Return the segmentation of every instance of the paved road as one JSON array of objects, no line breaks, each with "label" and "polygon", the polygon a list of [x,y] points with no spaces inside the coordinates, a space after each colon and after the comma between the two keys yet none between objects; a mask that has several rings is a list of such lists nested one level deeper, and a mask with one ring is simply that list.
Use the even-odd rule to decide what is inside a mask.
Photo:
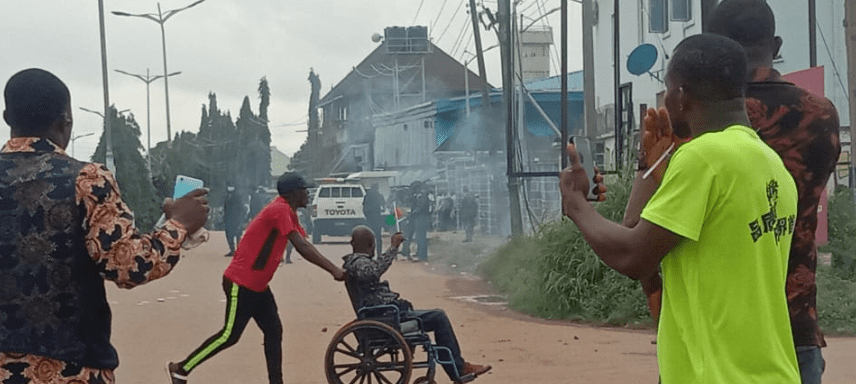
[{"label": "paved road", "polygon": [[[465,358],[477,363],[494,365],[493,372],[478,379],[475,383],[493,384],[534,383],[657,383],[657,370],[653,332],[605,329],[534,319],[502,308],[469,302],[454,298],[487,292],[490,288],[485,283],[467,276],[446,277],[433,272],[430,266],[401,261],[394,264],[386,276],[393,288],[420,308],[443,308],[450,316],[462,345]],[[222,326],[225,302],[221,286],[221,275],[229,260],[222,256],[227,248],[222,233],[214,232],[210,242],[187,253],[176,269],[166,278],[129,291],[107,286],[114,314],[113,342],[119,350],[121,365],[117,372],[120,384],[167,383],[163,367],[165,361],[181,359]],[[287,384],[324,384],[323,358],[327,345],[336,331],[354,317],[343,285],[298,256],[293,264],[281,267],[271,285],[284,321],[284,368]],[[261,332],[251,323],[239,343],[201,365],[191,376],[190,383],[266,383]],[[856,374],[856,338],[832,338],[825,352],[829,368],[824,380],[825,384],[851,383]],[[322,253],[339,263],[349,247],[343,242],[318,246]],[[440,372],[438,383],[450,382]]]}]

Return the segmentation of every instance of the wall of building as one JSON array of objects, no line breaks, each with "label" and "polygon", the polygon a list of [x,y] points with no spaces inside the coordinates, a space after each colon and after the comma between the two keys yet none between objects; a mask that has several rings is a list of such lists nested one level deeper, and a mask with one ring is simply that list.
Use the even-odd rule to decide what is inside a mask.
[{"label": "wall of building", "polygon": [[[701,12],[702,0],[691,0],[692,21],[669,21],[667,33],[649,33],[650,13],[650,0],[620,0],[620,30],[625,33],[620,34],[620,84],[632,83],[634,123],[638,128],[641,103],[653,108],[658,105],[658,94],[666,90],[662,80],[668,59],[677,44],[686,37],[702,32]],[[596,24],[593,29],[595,66],[595,102],[598,114],[598,128],[592,136],[600,141],[605,149],[605,169],[615,169],[613,55],[613,0],[596,0],[598,12]],[[835,104],[838,109],[842,126],[849,126],[849,109],[846,89],[847,83],[847,57],[843,22],[844,14],[844,0],[817,0],[817,64],[825,67],[826,76],[825,85],[827,97]],[[808,6],[806,0],[778,0],[769,2],[777,18],[777,34],[783,38],[782,58],[775,63],[775,67],[783,74],[809,68],[809,39]],[[644,43],[650,43],[658,48],[658,59],[651,71],[653,75],[634,76],[627,71],[626,60],[633,49]]]}]

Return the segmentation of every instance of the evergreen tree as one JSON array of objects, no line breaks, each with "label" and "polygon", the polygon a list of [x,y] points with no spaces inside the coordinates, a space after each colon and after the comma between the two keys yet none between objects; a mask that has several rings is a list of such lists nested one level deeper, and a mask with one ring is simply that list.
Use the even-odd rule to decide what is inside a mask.
[{"label": "evergreen tree", "polygon": [[[136,225],[142,230],[147,231],[151,229],[161,213],[161,200],[149,176],[146,159],[141,152],[144,148],[140,141],[141,130],[133,116],[120,116],[115,106],[111,106],[108,116],[111,120],[111,138],[116,169],[116,177],[123,199],[134,213]],[[95,152],[92,157],[92,161],[104,164],[106,157],[105,138],[103,133]]]},{"label": "evergreen tree", "polygon": [[260,101],[259,112],[259,118],[266,122],[269,122],[267,111],[270,104],[270,91],[268,83],[265,77],[261,77],[258,89]]}]

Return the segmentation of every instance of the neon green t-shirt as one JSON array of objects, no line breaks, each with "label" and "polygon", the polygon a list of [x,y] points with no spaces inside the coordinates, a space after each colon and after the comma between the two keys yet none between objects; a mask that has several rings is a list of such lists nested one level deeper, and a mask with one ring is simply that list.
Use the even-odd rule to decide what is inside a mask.
[{"label": "neon green t-shirt", "polygon": [[642,218],[685,238],[661,262],[664,283],[662,307],[658,332],[658,360],[663,384],[799,383],[800,379],[789,319],[785,293],[786,269],[797,209],[797,192],[795,184],[779,156],[748,127],[736,125],[719,132],[706,133],[681,146],[672,157],[662,183],[643,211]]}]

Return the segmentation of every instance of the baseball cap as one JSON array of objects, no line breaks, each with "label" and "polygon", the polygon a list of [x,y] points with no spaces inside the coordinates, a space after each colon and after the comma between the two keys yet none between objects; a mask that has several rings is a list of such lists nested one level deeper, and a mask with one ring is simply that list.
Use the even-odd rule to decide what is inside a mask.
[{"label": "baseball cap", "polygon": [[299,175],[293,172],[286,172],[278,178],[277,183],[277,190],[279,195],[284,195],[295,190],[300,189],[311,188],[315,186],[309,183]]}]

